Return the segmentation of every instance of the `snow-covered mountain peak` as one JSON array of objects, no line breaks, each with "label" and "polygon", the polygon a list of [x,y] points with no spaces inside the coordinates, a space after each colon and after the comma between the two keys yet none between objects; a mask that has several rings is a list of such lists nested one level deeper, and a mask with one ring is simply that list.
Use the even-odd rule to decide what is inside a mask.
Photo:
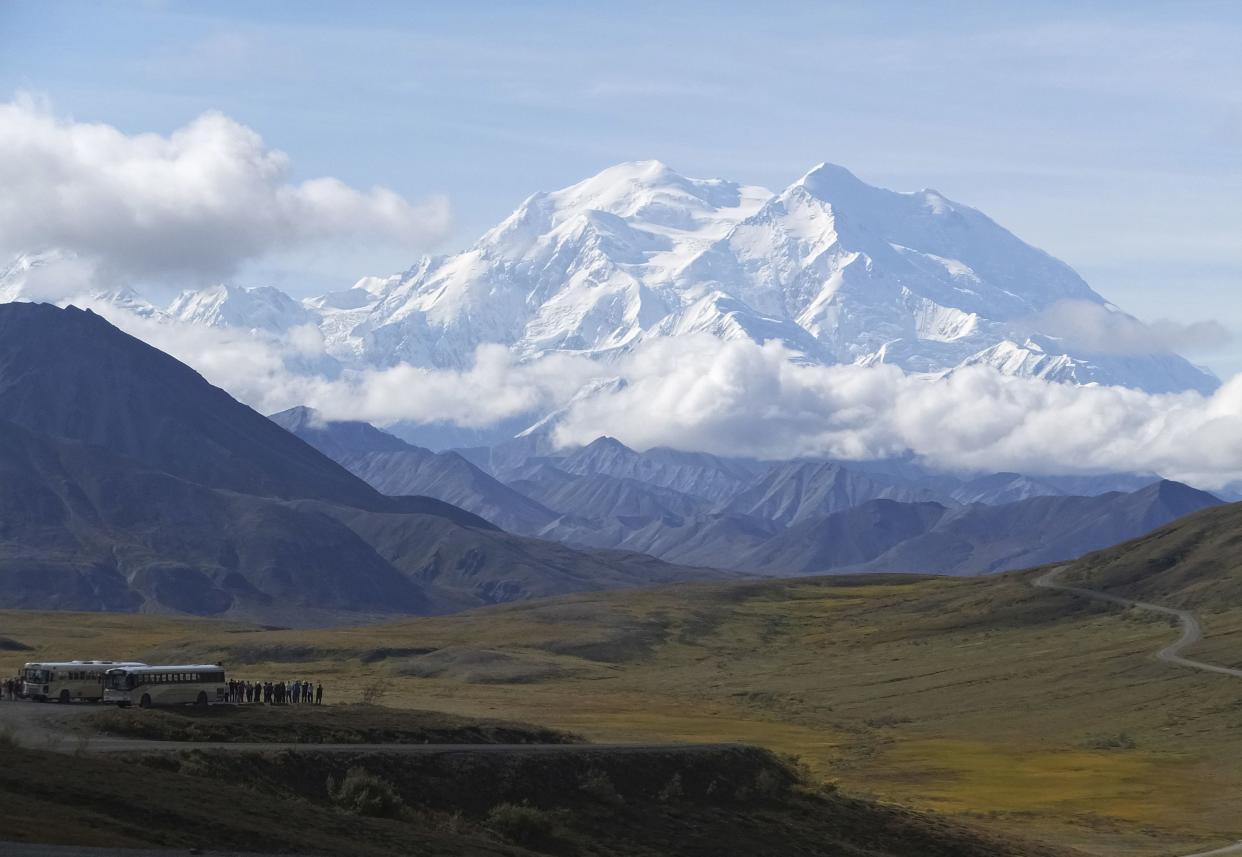
[{"label": "snow-covered mountain peak", "polygon": [[161,312],[131,288],[124,286],[101,288],[96,283],[94,265],[72,252],[59,249],[49,249],[44,251],[18,254],[10,263],[0,270],[0,303],[13,302],[45,302],[62,304],[68,301],[97,308],[118,307],[134,315],[145,318],[157,317]]},{"label": "snow-covered mountain peak", "polygon": [[272,287],[244,287],[227,284],[219,284],[205,289],[185,291],[175,298],[166,311],[169,316],[178,321],[213,327],[237,327],[278,333],[300,325],[318,323],[318,316],[309,309],[280,290]]},{"label": "snow-covered mountain peak", "polygon": [[39,272],[48,270],[64,264],[72,264],[77,262],[76,254],[53,248],[36,252],[19,253],[6,265],[0,271],[0,303],[19,301],[42,300],[38,288],[31,288],[30,283]]},{"label": "snow-covered mountain peak", "polygon": [[853,173],[844,167],[827,162],[820,162],[792,184],[789,189],[801,188],[811,195],[829,202],[836,200],[844,201],[879,190],[863,182]]},{"label": "snow-covered mountain peak", "polygon": [[745,188],[736,183],[718,179],[703,180],[688,178],[659,161],[649,160],[618,164],[568,188],[547,194],[546,198],[558,209],[575,211],[587,208],[603,211],[647,225],[679,229],[694,228],[703,215],[714,215],[720,210],[734,209],[766,199],[771,193],[763,189]]},{"label": "snow-covered mountain peak", "polygon": [[771,191],[719,179],[707,180],[688,178],[659,161],[635,161],[612,166],[589,178],[557,191],[537,193],[527,198],[512,215],[483,237],[479,245],[510,248],[523,245],[538,235],[589,212],[601,212],[621,219],[634,228],[676,236],[680,233],[705,233],[702,238],[721,238],[729,227],[755,211],[771,196]]},{"label": "snow-covered mountain peak", "polygon": [[916,191],[895,191],[866,183],[845,167],[822,161],[790,186],[790,190],[797,188],[818,199],[855,212],[859,217],[884,218],[917,216],[950,217],[960,212],[978,214],[975,210],[952,201],[935,189],[926,188]]},{"label": "snow-covered mountain peak", "polygon": [[392,284],[392,278],[368,277],[361,279],[351,288],[325,294],[303,302],[309,307],[326,311],[339,310],[349,311],[362,309],[372,305],[381,297]]},{"label": "snow-covered mountain peak", "polygon": [[[1173,354],[1095,354],[1050,334],[1044,311],[1066,300],[1114,309],[1065,264],[1023,241],[975,209],[929,189],[903,193],[868,184],[843,167],[822,162],[778,193],[722,179],[691,179],[658,160],[621,163],[559,190],[535,193],[466,251],[422,259],[402,274],[361,279],[354,287],[299,302],[275,289],[219,286],[181,295],[167,311],[179,321],[281,334],[296,325],[317,324],[330,357],[344,365],[468,368],[479,345],[500,342],[523,361],[560,351],[607,360],[653,338],[708,334],[724,340],[781,341],[804,363],[895,364],[912,373],[942,374],[963,366],[988,365],[1004,373],[1074,383],[1120,384],[1158,392],[1215,389],[1217,379]],[[22,262],[9,275],[0,271],[0,290],[22,278]]]}]

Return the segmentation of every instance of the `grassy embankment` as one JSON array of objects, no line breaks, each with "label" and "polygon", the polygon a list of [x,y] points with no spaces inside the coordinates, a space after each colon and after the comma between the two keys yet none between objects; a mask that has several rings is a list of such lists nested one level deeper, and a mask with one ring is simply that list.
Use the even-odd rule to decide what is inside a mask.
[{"label": "grassy embankment", "polygon": [[331,706],[214,706],[204,709],[188,706],[158,710],[104,708],[88,717],[77,716],[63,718],[63,726],[77,735],[102,735],[160,741],[234,743],[388,744],[482,744],[486,745],[583,744],[582,737],[536,725],[493,719],[465,717],[444,712],[389,708],[359,703]]},{"label": "grassy embankment", "polygon": [[[156,846],[379,857],[410,855],[593,855],[597,857],[657,857],[671,852],[697,857],[733,854],[814,857],[1072,857],[1060,851],[1001,838],[909,810],[852,799],[812,784],[798,769],[755,747],[609,749],[586,746],[429,749],[398,752],[299,750],[132,750],[95,753],[84,747],[71,756],[18,745],[0,735],[0,838],[68,845]],[[345,722],[377,715],[345,707],[333,718]]]}]

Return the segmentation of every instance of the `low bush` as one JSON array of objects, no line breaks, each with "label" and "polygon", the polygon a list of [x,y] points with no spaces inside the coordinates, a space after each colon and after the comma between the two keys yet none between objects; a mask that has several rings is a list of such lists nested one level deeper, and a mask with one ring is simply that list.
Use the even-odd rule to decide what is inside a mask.
[{"label": "low bush", "polygon": [[398,816],[404,807],[404,803],[392,784],[360,767],[350,769],[338,787],[330,777],[327,786],[328,794],[337,806],[351,813],[364,816],[392,818]]},{"label": "low bush", "polygon": [[782,796],[789,791],[789,781],[769,768],[765,768],[756,775],[754,790],[755,794],[763,798],[770,799]]},{"label": "low bush", "polygon": [[579,779],[579,789],[585,794],[604,804],[615,808],[625,804],[625,800],[616,789],[614,784],[606,773],[598,769],[593,768]]},{"label": "low bush", "polygon": [[487,813],[487,826],[502,837],[518,845],[537,846],[544,845],[558,838],[559,832],[559,824],[552,813],[527,804],[502,803],[495,806]]},{"label": "low bush", "polygon": [[670,779],[661,790],[658,797],[661,802],[666,803],[677,801],[685,797],[685,789],[680,773],[674,773]]},{"label": "low bush", "polygon": [[384,678],[378,678],[367,684],[362,690],[360,698],[363,705],[374,706],[379,705],[392,689],[392,682]]}]

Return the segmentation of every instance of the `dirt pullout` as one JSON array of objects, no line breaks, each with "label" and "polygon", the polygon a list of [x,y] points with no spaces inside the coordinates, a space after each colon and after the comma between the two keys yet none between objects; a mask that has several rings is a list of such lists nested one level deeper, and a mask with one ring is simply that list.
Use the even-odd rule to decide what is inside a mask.
[{"label": "dirt pullout", "polygon": [[103,735],[159,741],[231,743],[392,744],[557,744],[582,743],[584,739],[569,733],[530,724],[459,716],[438,712],[359,705],[317,706],[253,706],[214,706],[204,709],[189,707],[156,710],[106,709],[66,722],[78,735],[96,733]]}]

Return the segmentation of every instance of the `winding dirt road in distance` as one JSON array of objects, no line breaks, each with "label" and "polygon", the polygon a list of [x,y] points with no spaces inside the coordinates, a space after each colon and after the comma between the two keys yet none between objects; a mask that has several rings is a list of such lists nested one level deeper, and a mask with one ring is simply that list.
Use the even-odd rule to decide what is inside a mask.
[{"label": "winding dirt road in distance", "polygon": [[[1068,567],[1059,565],[1034,581],[1034,586],[1051,590],[1067,592],[1080,597],[1129,608],[1135,608],[1176,618],[1182,630],[1180,638],[1175,642],[1159,650],[1155,655],[1158,660],[1181,667],[1234,677],[1242,679],[1242,669],[1227,667],[1183,657],[1180,652],[1202,640],[1202,626],[1192,612],[1146,602],[1127,599],[1114,595],[1056,582],[1060,576]],[[1234,844],[1213,850],[1191,854],[1183,857],[1226,857],[1230,855],[1242,855],[1242,841]]]},{"label": "winding dirt road in distance", "polygon": [[[1208,672],[1242,678],[1242,669],[1227,667],[1183,657],[1180,652],[1202,640],[1202,629],[1198,620],[1191,612],[1146,602],[1132,600],[1109,594],[1055,582],[1068,566],[1060,566],[1049,571],[1034,582],[1035,587],[1068,592],[1081,597],[1130,608],[1135,608],[1158,613],[1175,618],[1179,621],[1182,631],[1180,639],[1156,653],[1156,658],[1170,664]],[[1202,855],[1190,855],[1190,857],[1202,857]]]}]

